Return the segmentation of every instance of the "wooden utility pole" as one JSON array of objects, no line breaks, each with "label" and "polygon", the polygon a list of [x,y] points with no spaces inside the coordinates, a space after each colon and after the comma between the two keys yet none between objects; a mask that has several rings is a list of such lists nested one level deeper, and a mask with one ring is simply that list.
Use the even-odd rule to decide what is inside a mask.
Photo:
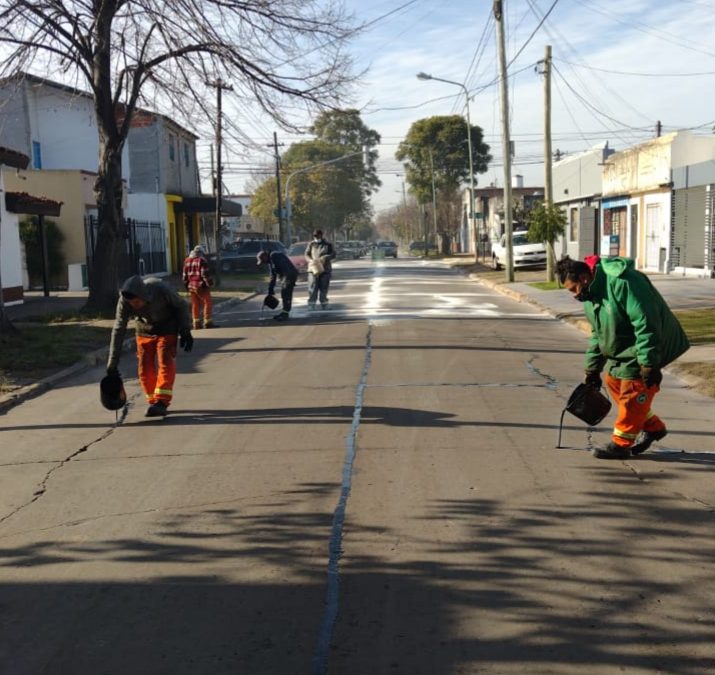
[{"label": "wooden utility pole", "polygon": [[282,205],[282,198],[280,172],[280,157],[278,147],[284,145],[277,142],[277,132],[273,132],[273,142],[272,146],[274,149],[276,168],[275,172],[277,189],[277,206],[279,230],[279,239],[290,248],[291,242],[286,240],[287,233],[284,228],[284,223]]},{"label": "wooden utility pole", "polygon": [[493,9],[496,25],[496,31],[499,62],[501,101],[502,135],[504,173],[504,211],[506,243],[506,282],[514,282],[514,276],[512,229],[513,231],[512,214],[511,156],[511,147],[509,125],[508,86],[502,4],[502,0],[494,0]]},{"label": "wooden utility pole", "polygon": [[214,235],[216,251],[216,257],[215,282],[218,286],[220,282],[221,262],[220,258],[221,246],[221,224],[222,202],[222,94],[223,90],[230,91],[234,90],[231,86],[224,83],[222,79],[218,79],[209,83],[210,86],[216,88],[217,92],[217,104],[216,137],[215,141],[216,147],[216,203],[215,214]]},{"label": "wooden utility pole", "polygon": [[[543,65],[544,83],[544,153],[545,205],[549,210],[553,205],[553,189],[552,156],[551,117],[551,79],[552,49],[551,45],[546,45]],[[549,239],[546,243],[547,255],[547,281],[554,281],[554,254],[553,241]]]}]

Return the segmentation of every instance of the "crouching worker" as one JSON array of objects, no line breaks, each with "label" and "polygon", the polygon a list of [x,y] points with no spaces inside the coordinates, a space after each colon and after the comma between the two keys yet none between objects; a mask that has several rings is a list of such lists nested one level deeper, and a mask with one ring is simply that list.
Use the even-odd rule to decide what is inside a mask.
[{"label": "crouching worker", "polygon": [[260,251],[257,256],[257,265],[262,266],[269,263],[271,276],[269,282],[268,295],[273,296],[275,292],[275,287],[278,276],[281,278],[281,293],[282,305],[281,312],[273,317],[277,321],[284,321],[288,320],[292,305],[293,292],[298,278],[298,271],[287,255],[280,251],[274,251],[269,254],[267,251]]},{"label": "crouching worker", "polygon": [[112,332],[107,368],[107,375],[117,374],[121,349],[129,319],[135,318],[136,340],[139,378],[149,406],[145,414],[148,418],[164,416],[172,399],[176,368],[177,341],[186,352],[192,351],[193,342],[188,304],[173,289],[157,278],[143,279],[139,276],[131,276],[122,286],[116,309],[116,317]]},{"label": "crouching worker", "polygon": [[559,261],[556,268],[561,283],[581,302],[592,329],[585,362],[585,382],[598,389],[602,386],[601,374],[605,369],[605,383],[618,409],[611,441],[607,446],[593,449],[594,456],[603,459],[622,459],[645,452],[653,443],[665,437],[668,432],[664,423],[652,410],[651,406],[663,377],[661,370],[689,349],[689,342],[680,324],[647,276],[635,269],[633,260],[620,257],[601,259],[597,256],[589,256],[583,263],[566,257]]}]

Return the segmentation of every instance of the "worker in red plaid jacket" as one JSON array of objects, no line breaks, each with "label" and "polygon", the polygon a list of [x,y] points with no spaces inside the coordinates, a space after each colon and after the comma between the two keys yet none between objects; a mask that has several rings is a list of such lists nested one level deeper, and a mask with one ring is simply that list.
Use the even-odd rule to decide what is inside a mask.
[{"label": "worker in red plaid jacket", "polygon": [[211,287],[213,283],[204,249],[197,244],[184,261],[182,276],[183,282],[190,295],[193,326],[193,329],[210,328],[214,325],[211,318],[212,310]]}]

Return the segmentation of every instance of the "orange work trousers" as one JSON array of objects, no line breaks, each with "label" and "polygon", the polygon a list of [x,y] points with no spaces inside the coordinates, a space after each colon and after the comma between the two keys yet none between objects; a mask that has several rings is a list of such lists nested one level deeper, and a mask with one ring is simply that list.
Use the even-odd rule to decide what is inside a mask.
[{"label": "orange work trousers", "polygon": [[632,447],[641,431],[655,432],[665,429],[665,423],[651,411],[652,401],[660,389],[657,385],[648,388],[641,379],[634,380],[618,379],[606,374],[604,378],[605,383],[614,401],[618,407],[618,413],[612,437],[613,442],[622,447]]},{"label": "orange work trousers", "polygon": [[191,309],[194,328],[200,324],[203,308],[203,321],[205,326],[211,320],[212,310],[212,301],[210,287],[190,288]]},{"label": "orange work trousers", "polygon": [[147,336],[136,336],[139,379],[148,402],[152,404],[162,401],[168,406],[171,401],[176,373],[177,335]]}]

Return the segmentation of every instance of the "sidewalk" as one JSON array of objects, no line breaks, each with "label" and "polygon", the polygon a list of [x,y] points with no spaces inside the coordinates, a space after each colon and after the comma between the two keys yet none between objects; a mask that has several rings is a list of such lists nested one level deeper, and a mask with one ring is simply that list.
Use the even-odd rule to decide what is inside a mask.
[{"label": "sidewalk", "polygon": [[[591,332],[591,328],[579,303],[565,290],[542,290],[529,285],[537,281],[545,281],[545,271],[517,271],[517,277],[521,280],[511,283],[505,282],[505,271],[497,272],[484,265],[475,264],[470,266],[469,277],[502,294],[523,303],[531,304],[554,317],[572,324],[589,336]],[[660,275],[648,275],[652,282],[672,309],[679,310],[715,307],[715,280],[683,277],[675,277]],[[699,363],[715,363],[715,344],[700,344],[693,346],[673,364],[666,369],[679,377],[690,386],[704,392],[711,383],[691,373],[682,372],[678,364]],[[466,258],[450,258],[443,261],[453,266],[463,266]]]},{"label": "sidewalk", "polygon": [[[7,316],[14,322],[22,323],[79,311],[87,301],[87,292],[54,291],[46,298],[41,291],[25,292],[23,304],[10,306],[5,308]],[[11,408],[56,386],[66,379],[105,362],[107,357],[108,346],[87,354],[76,364],[60,370],[34,383],[19,387],[5,394],[0,394],[0,414]],[[219,314],[237,304],[254,297],[258,292],[240,291],[218,291],[225,297],[214,305],[214,314]],[[135,340],[133,330],[129,330],[123,346],[123,350],[132,348]],[[111,326],[114,319],[100,319],[92,322]]]}]

